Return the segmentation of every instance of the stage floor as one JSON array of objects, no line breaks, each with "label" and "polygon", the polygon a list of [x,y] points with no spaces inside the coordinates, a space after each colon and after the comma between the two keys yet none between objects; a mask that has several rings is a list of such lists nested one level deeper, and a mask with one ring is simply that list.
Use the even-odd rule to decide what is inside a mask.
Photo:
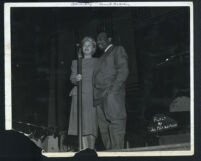
[{"label": "stage floor", "polygon": [[186,151],[190,150],[190,143],[181,143],[179,144],[173,144],[165,145],[155,146],[151,146],[136,148],[123,149],[119,150],[110,150],[106,152],[131,152],[147,151]]}]

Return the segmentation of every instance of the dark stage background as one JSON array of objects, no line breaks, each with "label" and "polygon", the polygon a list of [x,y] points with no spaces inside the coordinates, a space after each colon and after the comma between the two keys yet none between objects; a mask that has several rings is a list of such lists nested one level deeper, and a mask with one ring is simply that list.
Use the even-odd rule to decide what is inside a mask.
[{"label": "dark stage background", "polygon": [[[179,127],[175,132],[189,130],[189,112],[182,112],[173,114],[169,112],[169,106],[175,96],[181,95],[190,96],[190,66],[189,51],[190,41],[189,14],[190,16],[189,8],[181,7],[174,7],[170,8],[166,7],[156,8],[152,7],[142,7],[138,8],[35,8],[13,8],[11,11],[12,77],[12,94],[13,128],[22,130],[22,125],[16,123],[20,121],[27,123],[32,123],[41,126],[54,127],[58,127],[60,131],[67,131],[71,99],[68,94],[72,88],[69,78],[71,71],[71,61],[76,58],[75,46],[84,36],[88,35],[95,38],[98,32],[103,31],[109,31],[112,35],[114,44],[119,44],[124,46],[128,54],[129,65],[130,73],[127,81],[126,94],[126,106],[128,115],[127,128],[127,136],[131,141],[132,147],[141,146],[145,146],[147,137],[147,126],[154,114],[161,113],[169,115],[178,121]],[[183,89],[183,93],[174,92]],[[97,50],[96,57],[101,56]],[[152,138],[151,144],[155,144]],[[168,57],[169,61],[165,62]]]}]

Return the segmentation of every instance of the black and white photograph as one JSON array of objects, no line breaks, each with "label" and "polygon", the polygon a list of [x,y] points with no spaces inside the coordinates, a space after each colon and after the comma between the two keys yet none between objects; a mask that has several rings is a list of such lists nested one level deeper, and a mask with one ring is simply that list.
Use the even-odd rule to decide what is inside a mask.
[{"label": "black and white photograph", "polygon": [[163,156],[194,155],[194,103],[193,64],[194,59],[193,48],[193,2],[99,2],[87,3],[69,2],[61,3],[5,3],[4,7],[5,69],[5,126],[7,130],[14,130],[24,135],[41,148],[45,156],[72,156],[77,152],[86,149],[95,150],[99,156]]}]

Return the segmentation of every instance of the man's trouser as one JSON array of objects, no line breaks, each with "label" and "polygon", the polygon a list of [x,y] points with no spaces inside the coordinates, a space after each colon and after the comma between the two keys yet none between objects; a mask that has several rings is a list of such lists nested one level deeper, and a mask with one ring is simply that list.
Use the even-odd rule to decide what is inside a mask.
[{"label": "man's trouser", "polygon": [[97,110],[98,124],[100,131],[102,139],[104,145],[107,150],[110,149],[123,149],[124,147],[124,141],[125,131],[126,123],[126,119],[116,120],[110,120],[107,118],[106,117],[104,110],[103,112],[103,107],[99,106],[97,106]]}]

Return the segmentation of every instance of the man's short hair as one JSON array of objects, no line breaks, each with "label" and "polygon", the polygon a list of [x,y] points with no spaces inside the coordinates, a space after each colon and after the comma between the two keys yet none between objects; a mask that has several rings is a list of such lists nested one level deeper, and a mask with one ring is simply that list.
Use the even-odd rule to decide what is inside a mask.
[{"label": "man's short hair", "polygon": [[112,34],[109,32],[105,31],[101,31],[101,33],[100,31],[98,35],[103,34],[105,34],[107,38],[112,38]]}]

